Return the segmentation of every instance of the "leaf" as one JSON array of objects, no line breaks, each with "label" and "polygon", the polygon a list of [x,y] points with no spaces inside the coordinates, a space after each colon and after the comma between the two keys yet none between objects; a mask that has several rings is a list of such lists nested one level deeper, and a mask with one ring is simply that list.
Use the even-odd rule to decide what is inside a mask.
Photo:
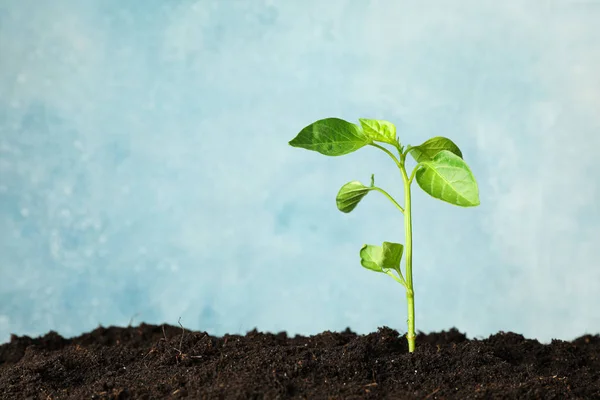
[{"label": "leaf", "polygon": [[400,272],[400,263],[403,252],[403,245],[401,244],[388,242],[383,242],[383,246],[371,245],[365,245],[360,249],[361,265],[366,268],[378,272],[386,272],[386,270],[392,269]]},{"label": "leaf", "polygon": [[394,145],[396,144],[396,129],[395,125],[388,121],[382,120],[367,119],[361,118],[359,120],[365,134],[373,140],[382,142]]},{"label": "leaf", "polygon": [[[351,181],[342,186],[339,191],[336,197],[336,203],[339,210],[345,213],[351,212],[358,204],[368,193],[374,187],[368,187],[364,186],[361,182],[357,181]],[[372,184],[374,179],[374,175],[372,175]]]},{"label": "leaf", "polygon": [[302,129],[300,133],[288,143],[292,146],[319,152],[320,153],[329,156],[339,156],[353,152],[372,142],[371,138],[367,137],[359,126],[338,118],[326,118],[315,122]]},{"label": "leaf", "polygon": [[462,158],[462,153],[456,144],[449,139],[444,137],[435,137],[430,139],[429,139],[420,145],[411,148],[410,151],[413,157],[417,162],[430,161],[442,150],[447,150]]},{"label": "leaf", "polygon": [[470,169],[461,157],[447,150],[442,150],[430,161],[423,162],[416,173],[416,180],[420,187],[427,193],[433,197],[458,206],[467,207],[476,206],[480,204],[478,186],[474,177]]}]

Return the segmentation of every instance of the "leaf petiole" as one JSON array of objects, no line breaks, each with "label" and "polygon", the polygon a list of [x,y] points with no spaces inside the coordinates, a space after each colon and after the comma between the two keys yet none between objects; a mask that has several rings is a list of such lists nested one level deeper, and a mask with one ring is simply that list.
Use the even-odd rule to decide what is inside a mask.
[{"label": "leaf petiole", "polygon": [[404,214],[404,210],[402,206],[400,206],[398,202],[390,195],[383,189],[380,188],[375,186],[372,186],[370,189],[377,191],[381,193],[389,199],[396,207],[397,208]]},{"label": "leaf petiole", "polygon": [[401,168],[401,162],[397,159],[395,155],[386,148],[382,146],[372,142],[370,145],[380,149],[390,156],[394,161],[398,167],[399,168]]},{"label": "leaf petiole", "polygon": [[389,270],[383,271],[399,283],[405,287],[406,287],[406,283],[400,271],[396,271],[399,273],[399,277],[394,274]]},{"label": "leaf petiole", "polygon": [[414,168],[408,181],[408,185],[410,185],[412,183],[417,171],[422,165],[422,163],[418,163]]}]

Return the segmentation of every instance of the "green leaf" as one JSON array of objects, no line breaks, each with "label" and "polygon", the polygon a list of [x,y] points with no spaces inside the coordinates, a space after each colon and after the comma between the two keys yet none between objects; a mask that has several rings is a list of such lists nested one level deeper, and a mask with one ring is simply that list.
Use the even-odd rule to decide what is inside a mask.
[{"label": "green leaf", "polygon": [[[338,193],[336,197],[336,203],[339,210],[345,213],[351,212],[358,204],[368,193],[374,187],[368,187],[364,186],[361,182],[357,181],[351,181],[342,186]],[[372,174],[372,184],[375,177]]]},{"label": "green leaf", "polygon": [[361,118],[359,120],[365,134],[373,140],[382,142],[394,145],[396,144],[396,129],[395,125],[388,121],[382,120],[367,119]]},{"label": "green leaf", "polygon": [[436,137],[429,139],[420,145],[411,148],[410,153],[417,162],[430,161],[442,150],[446,150],[451,152],[461,158],[462,158],[462,153],[456,144],[449,139],[444,137]]},{"label": "green leaf", "polygon": [[315,122],[302,129],[300,133],[288,143],[292,146],[319,152],[320,153],[329,156],[341,156],[355,151],[372,142],[371,138],[367,137],[359,126],[338,118],[326,118]]},{"label": "green leaf", "polygon": [[392,269],[400,272],[400,263],[403,252],[403,245],[401,244],[388,242],[383,242],[383,246],[371,245],[363,245],[360,251],[361,263],[363,267],[377,272],[381,272],[385,273],[388,270]]},{"label": "green leaf", "polygon": [[433,197],[458,206],[469,207],[480,205],[478,186],[472,172],[462,158],[455,154],[447,150],[442,150],[430,161],[422,162],[416,173],[416,180],[420,187],[427,193]]}]

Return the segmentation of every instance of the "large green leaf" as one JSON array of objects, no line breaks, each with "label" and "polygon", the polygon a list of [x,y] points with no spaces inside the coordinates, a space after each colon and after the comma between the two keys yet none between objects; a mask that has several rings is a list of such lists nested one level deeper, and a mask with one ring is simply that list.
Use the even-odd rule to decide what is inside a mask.
[{"label": "large green leaf", "polygon": [[288,143],[293,147],[297,147],[315,151],[328,156],[339,156],[353,152],[372,142],[372,141],[362,130],[359,126],[338,118],[326,118],[315,122],[302,129],[300,133]]},{"label": "large green leaf", "polygon": [[403,245],[401,244],[388,242],[383,242],[382,246],[364,244],[360,251],[361,265],[366,268],[378,272],[384,272],[391,269],[400,272],[400,263],[403,252]]},{"label": "large green leaf", "polygon": [[429,139],[420,145],[410,148],[410,153],[417,162],[430,161],[442,150],[447,150],[462,158],[462,153],[456,144],[449,139],[444,137],[434,137]]},{"label": "large green leaf", "polygon": [[467,207],[476,206],[480,204],[478,186],[472,172],[462,158],[455,154],[447,150],[442,150],[430,161],[422,162],[416,173],[416,178],[417,182],[422,189],[433,197],[458,206]]},{"label": "large green leaf", "polygon": [[357,181],[351,181],[342,186],[339,191],[336,197],[336,203],[339,210],[345,213],[348,213],[355,209],[358,204],[368,193],[368,192],[374,188],[364,186],[361,182]]},{"label": "large green leaf", "polygon": [[367,119],[361,118],[359,120],[365,134],[373,140],[382,142],[394,145],[396,144],[396,129],[395,125],[388,121],[382,120]]}]

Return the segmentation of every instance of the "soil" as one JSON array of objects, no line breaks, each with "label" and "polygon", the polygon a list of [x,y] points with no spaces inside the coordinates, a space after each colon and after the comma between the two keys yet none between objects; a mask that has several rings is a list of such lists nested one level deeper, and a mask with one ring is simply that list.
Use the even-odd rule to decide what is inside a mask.
[{"label": "soil", "polygon": [[288,337],[284,332],[275,334],[252,331],[244,335],[211,336],[204,332],[191,332],[175,326],[142,324],[137,327],[101,327],[75,338],[65,339],[53,331],[40,338],[13,335],[9,343],[0,345],[0,395],[1,399],[261,399],[530,399],[600,399],[600,336],[583,336],[571,342],[555,340],[550,344],[541,344],[517,334],[501,332],[481,340],[469,340],[457,330],[418,335],[416,352],[409,355],[405,338],[386,326],[366,335],[358,335],[348,330],[339,333],[327,331],[317,335]]}]

